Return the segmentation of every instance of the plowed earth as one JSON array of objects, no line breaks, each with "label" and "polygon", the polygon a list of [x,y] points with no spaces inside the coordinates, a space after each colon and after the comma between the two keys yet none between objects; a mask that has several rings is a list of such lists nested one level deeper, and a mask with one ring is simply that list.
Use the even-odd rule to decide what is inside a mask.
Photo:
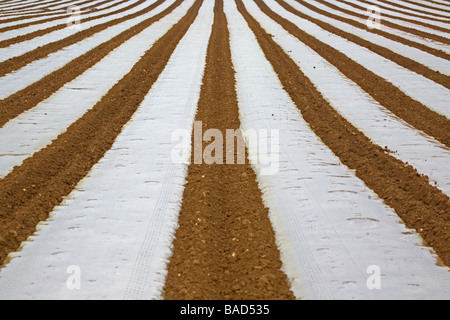
[{"label": "plowed earth", "polygon": [[[223,3],[235,4],[286,92],[306,122],[327,148],[391,209],[408,228],[422,237],[425,246],[437,255],[440,266],[450,266],[450,200],[448,195],[428,176],[406,161],[394,156],[397,151],[377,144],[341,113],[335,109],[276,39],[251,12],[243,0],[214,0],[214,20],[205,59],[205,65],[195,120],[203,123],[202,134],[211,128],[224,132],[241,128],[241,113],[230,42],[230,33]],[[246,164],[196,164],[193,151],[190,164],[186,166],[186,182],[177,220],[178,226],[173,232],[170,258],[167,262],[166,280],[161,289],[161,299],[291,299],[302,298],[294,294],[279,245],[280,235],[276,233],[258,176],[249,160],[249,150],[245,149]],[[137,111],[169,62],[176,48],[198,16],[204,1],[195,0],[180,20],[172,21],[173,25],[99,101],[44,146],[39,146],[0,180],[0,265],[6,268],[30,236],[40,237],[36,227],[40,222],[51,221],[52,212],[64,202],[105,156]],[[365,92],[404,125],[418,132],[440,148],[445,156],[450,154],[450,123],[449,118],[418,101],[393,83],[354,60],[330,44],[323,42],[269,6],[276,5],[289,13],[312,22],[323,29],[392,62],[438,86],[450,89],[450,78],[448,72],[450,33],[449,10],[437,9],[443,6],[433,1],[420,5],[415,1],[402,1],[385,16],[393,19],[412,10],[409,17],[399,19],[412,25],[417,18],[429,19],[412,26],[386,21],[382,24],[390,29],[369,30],[375,34],[409,46],[445,62],[441,71],[436,71],[398,52],[338,28],[295,7],[296,2],[315,12],[362,30],[368,29],[356,20],[320,9],[319,4],[362,20],[368,17],[357,12],[367,7],[370,1],[311,1],[255,0],[256,7],[294,38],[307,46]],[[0,100],[0,145],[8,143],[1,130],[20,116],[32,111],[128,41],[157,22],[166,19],[182,5],[184,1],[149,1],[139,0],[126,5],[126,1],[102,1],[91,8],[90,1],[80,2],[79,6],[99,14],[81,22],[92,22],[118,13],[123,16],[73,33],[62,39],[46,43],[24,54],[20,54],[0,63],[0,77],[10,76],[30,64],[115,26],[150,13],[169,2],[167,8],[136,24],[28,86]],[[38,0],[22,6],[17,2],[0,1],[0,50],[65,29],[66,10],[50,12],[62,1],[47,3],[43,12]],[[35,28],[17,37],[2,37],[7,31]],[[434,167],[437,174],[449,175],[450,168]],[[45,124],[45,117],[25,125]],[[203,141],[202,152],[211,145],[211,141]],[[388,2],[381,1],[383,10],[389,10]],[[192,137],[191,150],[197,149]],[[414,5],[422,6],[422,10],[414,10]],[[343,3],[355,9],[343,8]],[[408,33],[410,37],[402,37],[401,33]],[[419,40],[426,39],[430,46]]]}]

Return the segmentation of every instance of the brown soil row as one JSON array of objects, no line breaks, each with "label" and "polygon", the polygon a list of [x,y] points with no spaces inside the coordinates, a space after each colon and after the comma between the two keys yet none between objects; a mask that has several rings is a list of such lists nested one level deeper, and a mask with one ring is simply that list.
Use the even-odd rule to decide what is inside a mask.
[{"label": "brown soil row", "polygon": [[[444,44],[450,44],[450,39],[440,36],[412,28],[403,26],[399,24],[384,20],[382,20],[382,26],[386,26],[402,31],[415,35],[428,39],[434,40],[440,42]],[[345,9],[337,5],[328,2],[324,0],[315,0],[318,2],[327,6],[331,8],[362,19],[367,20],[368,16],[364,14],[360,14],[353,11]],[[300,2],[306,6],[306,4],[299,0],[295,1]]]},{"label": "brown soil row", "polygon": [[[29,14],[17,17],[12,18],[8,18],[0,20],[0,24],[11,22],[27,20],[35,18],[44,17],[51,17],[57,15],[62,15],[62,12],[59,10],[49,13],[48,11],[47,13],[43,12],[36,12]],[[107,0],[102,3],[105,3],[110,2],[110,0]],[[88,3],[91,1],[87,1],[84,3]]]},{"label": "brown soil row", "polygon": [[[392,15],[382,11],[381,14],[383,18],[391,18],[404,21],[407,22],[425,27],[433,29],[438,31],[450,33],[450,29],[442,27],[416,20],[399,16]],[[354,8],[365,11],[367,10],[367,7],[362,6],[349,2],[345,0],[338,0],[339,2],[344,3]],[[449,21],[441,20],[439,21],[447,22]],[[371,3],[367,1],[366,1],[366,3]],[[380,8],[382,8],[381,5]]]},{"label": "brown soil row", "polygon": [[[35,14],[19,17],[3,20],[0,21],[0,23],[3,23],[19,21],[31,19],[43,16],[47,18],[27,23],[17,24],[13,26],[0,28],[0,32],[4,32],[17,29],[39,24],[50,22],[55,20],[62,19],[70,17],[64,9],[64,13],[59,12],[49,13],[43,13]],[[91,1],[88,0],[78,5],[81,11],[87,10],[91,7],[89,4]],[[111,2],[111,0],[107,0],[97,4],[100,6],[107,3]],[[102,11],[118,5],[119,3],[113,3],[113,5],[105,8],[100,11]],[[125,0],[120,3],[125,2]]]},{"label": "brown soil row", "polygon": [[450,120],[443,116],[431,110],[422,104],[408,96],[399,89],[389,82],[360,65],[339,51],[308,34],[286,19],[283,18],[268,8],[266,4],[260,0],[256,0],[261,9],[269,16],[277,22],[281,24],[286,30],[299,39],[336,67],[347,77],[353,81],[383,106],[416,128],[432,136],[445,145],[450,147]]},{"label": "brown soil row", "polygon": [[[102,59],[110,52],[132,37],[163,17],[172,11],[183,2],[178,0],[162,12],[142,22],[118,35],[74,60],[62,68],[54,72],[26,88],[18,92],[3,100],[0,100],[0,127],[10,120],[25,111],[35,106],[40,102],[46,99],[67,83],[73,80]],[[146,9],[150,11],[165,1],[159,0]],[[65,47],[68,41],[75,41],[71,38],[63,40],[57,48]],[[48,48],[52,52],[56,50],[56,45]],[[86,37],[87,33],[83,33],[80,37]],[[34,56],[29,58],[35,60],[38,57]]]},{"label": "brown soil row", "polygon": [[[0,48],[7,47],[11,45],[36,38],[55,31],[63,29],[67,27],[67,23],[63,23],[45,29],[41,29],[30,33],[1,41],[0,42]],[[127,7],[95,17],[88,18],[81,21],[81,23],[95,20],[110,16],[115,14],[122,13],[126,12],[143,3],[146,0],[141,0]],[[124,21],[135,17],[146,12],[146,8],[143,11],[114,20],[113,21],[121,20]],[[97,26],[95,27],[107,26],[109,22]],[[73,36],[76,36],[84,32],[79,32]],[[51,45],[50,43],[46,45]]]},{"label": "brown soil row", "polygon": [[[168,268],[168,275],[165,288],[165,300],[198,300],[295,299],[287,283],[287,277],[281,270],[280,254],[275,241],[275,235],[268,217],[268,209],[262,204],[262,194],[258,187],[255,174],[248,163],[244,165],[230,164],[222,165],[190,164],[184,198],[179,218],[179,227],[175,236],[173,255]],[[218,129],[224,133],[229,129],[236,130],[240,128],[238,104],[235,89],[234,69],[232,65],[227,22],[223,9],[223,0],[216,0],[214,24],[207,55],[207,61],[196,121],[203,121],[203,132],[209,129]],[[192,144],[194,151],[194,140]]]},{"label": "brown soil row", "polygon": [[447,0],[448,3],[443,3],[431,0],[426,0],[426,2],[435,4],[443,6],[448,6],[450,10],[450,4]]},{"label": "brown soil row", "polygon": [[[14,4],[10,4],[9,6],[4,9],[4,12],[14,11],[16,10],[20,10],[20,7],[18,7],[23,5],[24,4],[19,2],[21,1],[19,1]],[[35,1],[28,3],[28,9],[31,6],[38,6],[36,5],[40,2],[38,1]],[[50,3],[55,3],[58,1],[56,0],[55,0]],[[26,9],[25,6],[24,8]]]},{"label": "brown soil row", "polygon": [[[416,17],[439,22],[447,23],[449,22],[448,18],[447,20],[440,18],[432,17],[425,15],[421,14],[417,14],[405,11],[397,8],[393,8],[386,6],[378,4],[376,4],[380,9],[384,9],[392,11],[399,13],[408,15],[412,17]],[[374,5],[374,3],[369,0],[359,0],[359,2],[364,3],[368,5]]]},{"label": "brown soil row", "polygon": [[34,2],[22,7],[14,6],[14,7],[10,9],[5,11],[7,13],[11,13],[9,12],[16,13],[18,12],[21,13],[25,10],[40,10],[43,8],[44,8],[48,7],[52,5],[56,5],[65,3],[69,3],[72,1],[67,1],[63,2],[56,0],[55,1],[47,2],[49,3],[43,5],[38,1]]},{"label": "brown soil row", "polygon": [[[386,38],[421,50],[428,53],[436,56],[450,61],[450,55],[440,50],[435,49],[427,46],[392,34],[378,29],[374,29],[370,31]],[[330,13],[325,10],[320,9],[306,2],[301,2],[301,4],[311,10],[323,15],[348,24],[354,27],[361,28],[359,29],[367,30],[367,26],[365,24],[359,23],[351,19],[345,18],[335,14]],[[321,0],[315,0],[319,2]]]},{"label": "brown soil row", "polygon": [[[425,8],[432,9],[439,11],[450,13],[450,10],[441,9],[433,7],[434,6],[429,6],[424,3],[420,3],[404,0],[402,1],[404,2],[416,5],[417,6],[421,6]],[[410,8],[410,7],[399,4],[396,4],[398,7],[411,10],[418,12],[424,13],[437,16],[441,16],[445,18],[447,18],[449,17],[447,13],[447,15],[442,15],[431,13],[427,11],[414,8]],[[389,1],[385,0],[379,0],[382,2],[389,4],[391,4]]]},{"label": "brown soil row", "polygon": [[6,5],[7,8],[11,6],[12,4],[13,6],[13,2],[16,2],[17,4],[17,0],[0,0],[0,4],[3,6],[4,5]]},{"label": "brown soil row", "polygon": [[401,66],[419,74],[449,89],[450,89],[450,77],[440,73],[440,72],[432,70],[414,60],[407,58],[384,47],[373,43],[350,33],[344,31],[320,20],[311,17],[295,9],[283,1],[279,0],[276,0],[284,9],[302,18],[310,21],[319,26],[323,29],[344,38],[370,50],[396,63]]},{"label": "brown soil row", "polygon": [[[52,1],[48,3],[45,4],[39,3],[38,4],[33,6],[33,10],[46,10],[50,9],[55,6],[59,6],[63,4],[68,6],[72,5],[75,1],[76,0],[69,0],[63,1],[65,0],[62,0],[58,1]],[[18,10],[21,12],[23,11],[23,8],[22,8]]]},{"label": "brown soil row", "polygon": [[[450,199],[438,189],[430,185],[428,178],[417,173],[415,169],[390,155],[388,151],[372,143],[365,135],[352,125],[335,110],[329,104],[310,81],[284,51],[247,11],[241,0],[237,0],[239,10],[243,15],[256,35],[261,48],[277,73],[284,87],[301,112],[304,118],[319,137],[341,160],[348,167],[355,170],[357,176],[370,188],[376,192],[385,203],[394,209],[403,220],[407,226],[418,231],[429,245],[433,247],[444,263],[450,266]],[[314,40],[299,30],[293,29],[291,25],[277,18],[284,28],[291,32],[303,42],[309,45],[322,54],[325,50],[330,54],[335,54],[332,49],[323,44],[313,44]],[[267,12],[262,1],[256,1]]]},{"label": "brown soil row", "polygon": [[[183,18],[152,46],[130,72],[119,82],[91,109],[48,146],[24,161],[22,165],[16,168],[6,177],[0,181],[0,266],[8,254],[18,249],[20,243],[33,233],[37,224],[47,219],[48,215],[75,187],[78,183],[104,155],[111,147],[122,128],[126,124],[137,109],[164,68],[177,45],[188,29],[197,14],[202,1],[198,0]],[[154,18],[153,22],[169,14],[171,10],[168,10]]]}]

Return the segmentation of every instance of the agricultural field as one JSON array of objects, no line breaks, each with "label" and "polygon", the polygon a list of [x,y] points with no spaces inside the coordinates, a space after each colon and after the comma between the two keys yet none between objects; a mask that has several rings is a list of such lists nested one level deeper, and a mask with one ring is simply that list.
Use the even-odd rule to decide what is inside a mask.
[{"label": "agricultural field", "polygon": [[450,299],[450,0],[0,0],[0,300],[89,300],[349,300]]}]

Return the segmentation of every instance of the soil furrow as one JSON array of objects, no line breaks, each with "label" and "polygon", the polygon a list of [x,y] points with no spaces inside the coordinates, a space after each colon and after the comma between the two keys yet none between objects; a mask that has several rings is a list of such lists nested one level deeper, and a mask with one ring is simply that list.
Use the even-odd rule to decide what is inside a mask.
[{"label": "soil furrow", "polygon": [[[31,7],[36,7],[38,6],[40,1],[35,1],[33,2],[29,2],[29,3],[24,5],[19,2],[11,5],[4,9],[5,12],[13,10],[18,10],[27,9]],[[57,3],[58,1],[59,0],[55,0],[47,3],[41,4],[46,6],[51,3]]]},{"label": "soil furrow", "polygon": [[[0,32],[4,32],[17,29],[24,28],[30,26],[49,22],[60,19],[65,19],[71,16],[66,12],[63,13],[59,12],[54,13],[47,13],[41,14],[43,13],[32,15],[28,15],[24,17],[19,17],[11,19],[5,20],[1,20],[0,23],[5,23],[31,19],[36,18],[43,16],[44,17],[48,17],[41,20],[31,22],[27,22],[20,24],[16,24],[12,26],[6,27],[1,27]],[[77,5],[82,12],[91,9],[89,5],[90,1],[86,1]],[[107,8],[101,10],[109,9],[118,5],[126,1],[125,0],[118,3],[113,3],[113,5]],[[107,0],[97,4],[102,5],[111,2],[111,0]]]},{"label": "soil furrow", "polygon": [[281,0],[276,0],[284,9],[304,19],[306,19],[321,27],[321,28],[362,46],[406,68],[440,84],[450,90],[450,77],[443,74],[437,71],[435,71],[419,63],[412,59],[403,56],[383,46],[378,45],[352,34],[342,30],[318,19],[309,16],[295,9],[288,4]]},{"label": "soil furrow", "polygon": [[[450,61],[450,55],[440,50],[435,49],[419,43],[412,41],[378,29],[374,29],[370,31],[384,37],[391,40],[416,48],[428,53],[436,56]],[[301,2],[301,4],[311,10],[316,12],[320,14],[334,19],[348,24],[352,26],[360,29],[367,30],[367,25],[359,23],[351,19],[345,18],[335,14],[326,11],[316,7],[306,2]]]},{"label": "soil furrow", "polygon": [[[388,27],[410,33],[421,37],[426,38],[440,42],[446,44],[450,44],[450,39],[428,32],[423,31],[418,28],[407,27],[397,23],[383,19],[382,22],[383,25]],[[323,3],[328,3],[327,5],[332,8],[337,9],[347,14],[363,19],[367,20],[368,16],[367,14],[363,14],[350,10],[344,8],[334,4],[331,4],[323,0],[317,0],[318,2]],[[418,21],[412,23],[420,25],[424,25]],[[342,0],[337,0],[344,3],[347,3]],[[383,13],[383,16],[387,16],[386,13]],[[432,28],[438,30],[437,27]],[[397,20],[401,18],[396,17]]]},{"label": "soil furrow", "polygon": [[[60,15],[59,16],[63,15],[63,12],[59,11],[57,11],[49,13],[45,13],[41,12],[29,14],[25,16],[18,16],[13,18],[9,18],[2,20],[0,20],[0,24],[11,22],[28,20],[30,19],[44,17],[48,17],[50,18],[56,15]],[[107,3],[112,1],[111,0],[106,0],[101,4],[103,4]],[[89,3],[91,1],[87,1],[83,4]]]},{"label": "soil furrow", "polygon": [[[382,11],[382,17],[385,18],[390,18],[404,21],[410,23],[433,29],[439,31],[443,32],[450,33],[450,29],[423,22],[421,21],[403,17],[399,16],[392,15]],[[340,2],[350,6],[359,10],[367,11],[367,7],[364,7],[344,0],[339,0]],[[447,23],[449,22],[447,21],[443,21]]]},{"label": "soil furrow", "polygon": [[[419,30],[403,26],[386,20],[382,20],[382,24],[385,26],[402,31],[424,38],[430,39],[445,44],[450,44],[450,39]],[[368,20],[368,15],[360,14],[354,11],[346,9],[334,4],[328,2],[323,0],[314,0],[319,3],[327,6],[331,8],[361,19]],[[296,1],[309,8],[310,4],[297,0]]]},{"label": "soil furrow", "polygon": [[442,6],[446,6],[450,7],[450,3],[444,3],[431,0],[426,0],[426,2],[436,4]]},{"label": "soil furrow", "polygon": [[[286,275],[280,271],[281,265],[280,254],[275,243],[275,236],[268,214],[268,209],[262,204],[262,194],[256,181],[256,175],[249,164],[194,164],[195,155],[192,155],[192,163],[189,167],[186,187],[179,219],[179,227],[175,235],[174,247],[165,288],[165,299],[220,299],[231,300],[254,299],[293,299],[294,297],[287,284]],[[213,30],[208,49],[206,65],[196,121],[203,121],[203,133],[209,129],[216,129],[225,134],[227,129],[238,130],[240,126],[238,104],[235,89],[234,71],[232,64],[227,22],[223,9],[223,0],[216,0]],[[196,144],[192,141],[193,151]],[[203,150],[208,145],[204,143]],[[237,155],[235,147],[235,160]]]},{"label": "soil furrow", "polygon": [[[4,48],[15,44],[33,39],[67,27],[67,23],[62,23],[48,28],[42,29],[26,34],[18,36],[13,38],[0,41],[0,48]],[[81,20],[80,23],[84,22],[88,22],[107,17],[112,15],[126,12],[141,4],[145,2],[145,0],[140,0],[124,8],[117,10],[113,12],[106,13],[99,16],[88,18]],[[92,28],[105,28],[109,26],[108,24],[115,22],[116,24],[121,22],[135,17],[146,12],[147,9],[145,9],[140,12],[125,16],[119,19],[114,20],[109,22],[98,25]],[[80,32],[79,32],[73,36],[80,36],[87,32],[87,35],[95,29],[90,28],[90,29]],[[48,46],[53,44],[47,44],[42,47]]]},{"label": "soil furrow", "polygon": [[[51,144],[23,162],[22,166],[16,168],[6,177],[0,181],[0,264],[4,261],[8,253],[17,250],[19,244],[34,232],[37,223],[46,219],[55,206],[60,204],[64,197],[72,191],[78,183],[104,155],[111,147],[122,128],[126,124],[137,109],[162,71],[181,38],[182,38],[195,18],[201,5],[201,0],[197,0],[184,17],[161,38],[146,53],[135,65],[131,71],[119,82],[90,110],[81,118],[73,124]],[[154,22],[172,11],[167,10],[158,17],[154,17]],[[182,2],[178,1],[173,9]]]},{"label": "soil furrow", "polygon": [[[393,8],[386,6],[378,4],[376,4],[380,9],[384,9],[399,13],[413,17],[421,18],[434,21],[445,23],[449,23],[449,20],[442,19],[413,13],[405,11],[402,10],[397,8]],[[374,3],[368,0],[359,0],[359,2],[369,5],[375,5]]]},{"label": "soil furrow", "polygon": [[69,1],[71,0],[61,2],[57,0],[49,2],[43,4],[38,1],[35,3],[20,7],[16,6],[4,12],[11,12],[16,13],[17,11],[21,13],[28,10],[28,11],[33,10],[41,10],[45,8],[49,7],[53,5],[58,5],[66,3],[70,3],[74,1]]},{"label": "soil furrow", "polygon": [[[162,12],[150,18],[123,32],[112,39],[95,48],[74,60],[62,68],[52,73],[35,83],[3,100],[0,101],[0,128],[8,121],[23,112],[33,107],[50,96],[65,84],[73,80],[106,56],[110,52],[132,37],[163,17],[171,12],[182,3],[182,0],[178,0]],[[149,11],[155,8],[164,2],[164,0],[159,0],[153,4]]]},{"label": "soil furrow", "polygon": [[443,116],[431,110],[419,102],[413,99],[389,82],[365,68],[329,45],[318,40],[297,27],[296,25],[272,11],[263,1],[256,0],[259,7],[269,16],[284,27],[287,31],[314,50],[325,59],[339,69],[340,72],[353,81],[383,106],[416,128],[432,136],[445,145],[450,147],[450,120]]},{"label": "soil furrow", "polygon": [[[396,3],[394,5],[400,8],[407,9],[422,13],[426,13],[432,15],[438,16],[442,16],[446,18],[448,18],[448,15],[443,15],[432,13],[431,12],[415,8],[412,8],[408,6]],[[403,0],[403,2],[409,3],[417,6],[421,6],[424,8],[426,8],[439,11],[450,13],[450,10],[441,9],[431,6],[429,6],[423,3],[419,3]],[[393,4],[388,1],[384,0],[379,0],[380,2],[387,3],[392,5]]]},{"label": "soil furrow", "polygon": [[[446,265],[450,265],[450,199],[438,189],[430,185],[428,177],[419,175],[415,169],[391,156],[388,151],[372,143],[363,133],[359,131],[329,105],[312,83],[299,69],[295,63],[247,11],[242,1],[237,0],[239,10],[244,17],[255,34],[265,55],[279,76],[280,80],[305,119],[314,131],[321,139],[341,160],[345,165],[354,170],[357,176],[382,199],[397,212],[409,228],[416,229],[430,246],[434,249]],[[261,7],[266,8],[261,1],[256,1]],[[288,25],[282,20],[282,25],[289,30]],[[302,42],[308,42],[305,37],[301,36]]]}]

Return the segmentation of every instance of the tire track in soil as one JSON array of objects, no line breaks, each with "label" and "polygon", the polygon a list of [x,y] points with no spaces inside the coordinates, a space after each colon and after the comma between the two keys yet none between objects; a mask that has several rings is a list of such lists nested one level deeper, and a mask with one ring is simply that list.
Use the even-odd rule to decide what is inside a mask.
[{"label": "tire track in soil", "polygon": [[419,74],[449,89],[450,89],[450,77],[437,71],[435,71],[411,59],[394,52],[387,48],[373,43],[357,36],[342,30],[318,19],[309,16],[293,8],[293,7],[281,0],[275,0],[278,4],[288,11],[315,24],[327,31],[335,34],[370,50],[394,62],[403,67]]},{"label": "tire track in soil", "polygon": [[[432,54],[436,56],[450,61],[450,55],[445,52],[444,51],[429,47],[423,44],[415,42],[387,32],[380,30],[376,29],[372,29],[371,32],[392,40],[421,50],[428,53]],[[348,24],[354,27],[361,28],[359,29],[367,30],[367,26],[351,19],[342,17],[336,14],[330,13],[315,6],[307,2],[303,2],[296,0],[295,1],[311,10],[326,16]],[[316,0],[317,2],[325,5],[329,7],[334,9],[339,10],[340,8],[329,3],[325,1],[320,0]]]},{"label": "tire track in soil", "polygon": [[[357,176],[382,199],[388,205],[393,208],[409,228],[415,229],[436,252],[445,265],[450,265],[450,199],[438,189],[430,185],[428,177],[419,175],[415,169],[389,155],[388,151],[374,144],[362,133],[353,126],[330,106],[310,81],[284,51],[248,12],[241,0],[236,0],[239,10],[244,17],[255,34],[266,57],[270,61],[285,89],[289,94],[307,122],[324,143],[341,159],[342,163],[355,171]],[[306,37],[301,36],[300,40],[305,43],[309,42]],[[282,27],[289,28],[283,21]],[[256,2],[261,5],[261,1]]]},{"label": "tire track in soil", "polygon": [[[62,68],[57,70],[24,89],[0,101],[0,127],[10,120],[25,111],[35,106],[40,102],[46,99],[67,83],[73,80],[101,60],[110,52],[132,37],[163,17],[171,12],[182,3],[182,0],[177,0],[169,7],[160,13],[152,17],[125,31],[67,64]],[[153,4],[151,10],[162,4],[166,0],[160,0]],[[84,34],[83,39],[88,35]],[[54,51],[52,47],[50,51]],[[61,44],[62,47],[66,46]],[[63,42],[68,39],[64,39]]]},{"label": "tire track in soil", "polygon": [[[194,155],[192,155],[192,163],[189,167],[186,187],[179,219],[179,227],[175,235],[173,255],[169,263],[168,274],[164,291],[166,300],[217,299],[233,300],[252,299],[295,299],[287,284],[287,277],[281,270],[280,254],[275,243],[275,236],[268,214],[268,209],[262,204],[262,194],[256,181],[256,175],[250,165],[226,164],[194,164]],[[206,66],[196,121],[203,121],[203,131],[210,129],[219,129],[223,134],[228,129],[240,129],[239,115],[227,22],[223,8],[223,0],[216,0],[214,23],[208,50]],[[196,142],[192,141],[194,151]],[[237,155],[235,147],[235,160]],[[203,149],[207,146],[204,142]]]},{"label": "tire track in soil", "polygon": [[414,127],[432,136],[445,145],[450,147],[450,120],[443,116],[431,110],[419,102],[413,99],[389,82],[365,68],[342,53],[329,45],[322,42],[300,29],[294,24],[271,10],[262,0],[256,0],[255,1],[262,11],[275,21],[281,25],[291,34],[307,45],[333,65],[342,73],[347,77],[354,82],[383,106],[402,119]]},{"label": "tire track in soil", "polygon": [[[164,68],[178,43],[194,20],[201,5],[201,0],[197,0],[184,17],[161,38],[146,53],[135,65],[131,71],[119,82],[90,110],[81,118],[73,124],[51,144],[23,162],[22,166],[16,168],[6,177],[0,181],[0,265],[4,262],[8,254],[18,249],[20,243],[35,232],[38,223],[47,219],[49,214],[76,186],[111,147],[122,128],[129,120],[137,109]],[[170,13],[173,10],[166,10],[157,20]],[[182,2],[178,1],[173,9]]]}]

